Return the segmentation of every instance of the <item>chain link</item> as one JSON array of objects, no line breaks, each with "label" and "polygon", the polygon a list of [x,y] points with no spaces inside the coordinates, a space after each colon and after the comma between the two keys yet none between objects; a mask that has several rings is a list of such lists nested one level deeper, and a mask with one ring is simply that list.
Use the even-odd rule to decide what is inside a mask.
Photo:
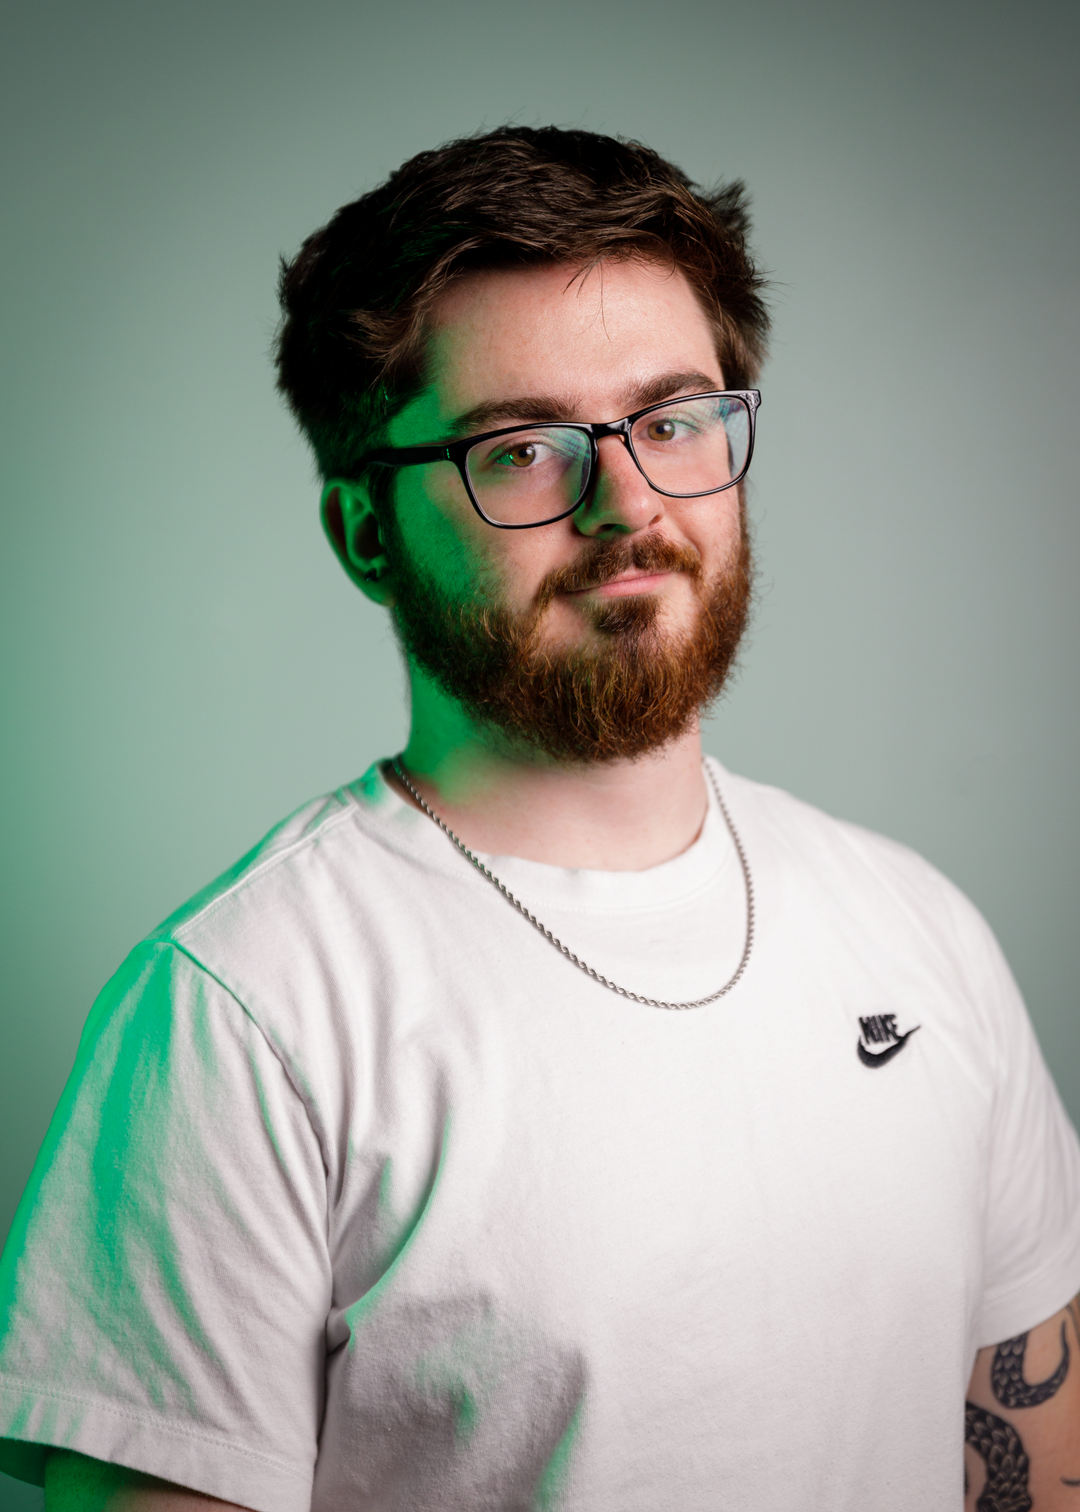
[{"label": "chain link", "polygon": [[745,851],[712,771],[706,763],[705,769],[735,847],[745,883],[747,915],[745,943],[739,963],[734,973],[724,985],[712,994],[692,1001],[670,1002],[640,995],[609,980],[572,951],[513,895],[505,885],[460,839],[426,802],[406,774],[399,754],[390,762],[396,775],[424,812],[447,836],[459,850],[525,919],[531,924],[568,960],[600,985],[625,998],[644,1006],[676,1011],[695,1009],[716,1001],[730,992],[743,976],[749,961],[753,943],[755,919],[753,884]]}]

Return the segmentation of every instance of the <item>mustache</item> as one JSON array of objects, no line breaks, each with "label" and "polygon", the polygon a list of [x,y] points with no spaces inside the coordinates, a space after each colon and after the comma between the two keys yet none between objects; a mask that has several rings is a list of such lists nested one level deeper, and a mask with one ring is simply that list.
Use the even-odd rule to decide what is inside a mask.
[{"label": "mustache", "polygon": [[541,613],[559,593],[582,591],[607,584],[631,568],[644,572],[670,571],[683,572],[696,581],[701,581],[703,571],[700,555],[692,545],[675,543],[657,532],[641,536],[623,536],[607,540],[594,540],[576,561],[554,570],[543,579],[536,597],[536,613]]}]

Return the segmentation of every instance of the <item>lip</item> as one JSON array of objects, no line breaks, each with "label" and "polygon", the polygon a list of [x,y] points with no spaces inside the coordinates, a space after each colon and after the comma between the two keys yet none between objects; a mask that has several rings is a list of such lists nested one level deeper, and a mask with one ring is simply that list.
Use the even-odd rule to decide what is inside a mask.
[{"label": "lip", "polygon": [[603,597],[625,596],[654,591],[662,586],[664,582],[671,574],[667,571],[659,572],[633,572],[625,573],[602,585],[580,590],[570,591],[568,597],[578,597],[587,594],[596,594]]}]

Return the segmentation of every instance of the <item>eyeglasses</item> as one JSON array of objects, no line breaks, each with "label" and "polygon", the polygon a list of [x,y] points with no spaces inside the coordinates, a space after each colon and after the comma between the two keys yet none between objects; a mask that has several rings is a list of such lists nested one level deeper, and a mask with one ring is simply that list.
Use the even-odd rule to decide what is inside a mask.
[{"label": "eyeglasses", "polygon": [[664,401],[612,422],[573,422],[507,427],[442,445],[373,450],[359,464],[404,467],[446,460],[456,465],[474,509],[488,524],[501,529],[526,529],[548,524],[573,514],[585,498],[598,466],[598,440],[607,437],[620,437],[647,483],[657,492],[674,498],[695,498],[721,492],[738,484],[747,474],[753,450],[756,412],[762,399],[758,390],[708,392]]}]

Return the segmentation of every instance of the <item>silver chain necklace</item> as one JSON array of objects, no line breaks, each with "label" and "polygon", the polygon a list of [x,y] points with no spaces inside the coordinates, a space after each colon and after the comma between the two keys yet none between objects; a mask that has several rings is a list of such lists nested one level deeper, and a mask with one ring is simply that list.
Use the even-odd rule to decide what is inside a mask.
[{"label": "silver chain necklace", "polygon": [[754,899],[751,875],[745,852],[713,774],[706,764],[705,769],[735,847],[745,883],[747,918],[744,948],[735,972],[725,984],[710,995],[692,1001],[670,1002],[640,995],[609,980],[569,949],[511,893],[505,885],[460,839],[430,807],[405,773],[400,755],[391,761],[393,771],[424,812],[444,833],[481,874],[494,885],[509,903],[573,964],[599,984],[623,997],[645,1006],[670,1010],[686,1010],[701,1007],[716,1001],[731,991],[743,975],[749,962],[754,934]]}]

